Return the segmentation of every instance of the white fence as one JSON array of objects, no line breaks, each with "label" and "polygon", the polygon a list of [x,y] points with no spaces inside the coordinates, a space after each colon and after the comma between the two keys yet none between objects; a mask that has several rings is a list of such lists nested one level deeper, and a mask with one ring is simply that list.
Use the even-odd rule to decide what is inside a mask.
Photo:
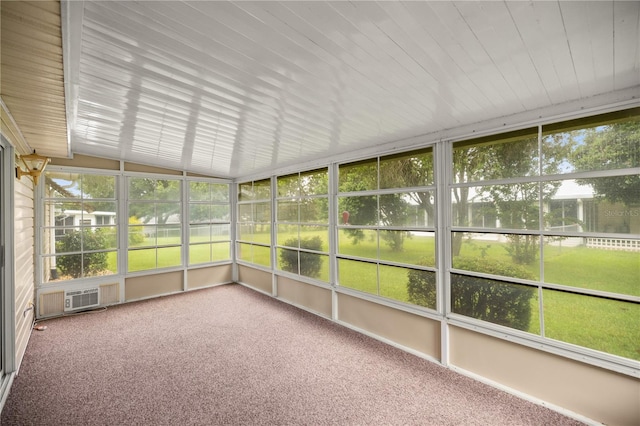
[{"label": "white fence", "polygon": [[623,239],[601,238],[586,238],[586,247],[597,248],[615,250],[636,251],[640,251],[640,240]]}]

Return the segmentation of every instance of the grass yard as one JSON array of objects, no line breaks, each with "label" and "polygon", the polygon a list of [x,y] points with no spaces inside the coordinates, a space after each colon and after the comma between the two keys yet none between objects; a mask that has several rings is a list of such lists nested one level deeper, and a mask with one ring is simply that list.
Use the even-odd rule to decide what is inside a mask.
[{"label": "grass yard", "polygon": [[[634,359],[640,360],[640,305],[544,289],[543,294],[544,336],[550,338]],[[544,249],[544,282],[640,296],[640,259],[637,253],[578,247],[566,247],[546,245]],[[400,301],[409,302],[407,289],[408,269],[346,259],[338,259],[339,282],[342,286]],[[383,241],[379,248],[374,232],[365,233],[365,238],[356,244],[352,244],[350,236],[341,230],[339,239],[339,254],[413,264],[435,265],[435,240],[431,234],[415,235],[405,240],[403,252],[394,252]],[[129,251],[129,271],[135,271],[180,265],[181,247],[135,250]],[[511,264],[511,259],[505,248],[505,242],[468,240],[463,243],[460,255],[468,257],[481,256]],[[192,263],[202,263],[219,259],[228,259],[230,255],[229,242],[210,244],[192,244],[189,248],[189,257]],[[270,248],[258,245],[242,244],[240,258],[264,266],[270,266]],[[532,311],[529,332],[540,336],[539,297],[536,291],[531,301]],[[253,235],[253,242],[270,244],[269,229]],[[328,256],[323,256],[320,280],[329,281],[329,267]],[[540,276],[539,261],[526,267],[537,280]],[[328,247],[327,236],[321,232],[302,232],[301,237],[320,236]],[[278,236],[278,241],[284,241],[298,234],[282,232]],[[115,252],[109,254],[109,269],[115,272]],[[168,244],[179,242],[168,239],[157,243]],[[277,268],[281,270],[280,259],[277,255]]]}]

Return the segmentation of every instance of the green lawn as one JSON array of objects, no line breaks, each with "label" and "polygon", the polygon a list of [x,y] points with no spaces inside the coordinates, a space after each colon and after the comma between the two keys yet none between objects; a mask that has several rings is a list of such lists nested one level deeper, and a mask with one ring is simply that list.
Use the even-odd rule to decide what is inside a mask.
[{"label": "green lawn", "polygon": [[[546,337],[634,359],[640,360],[640,305],[544,289],[543,293],[544,333]],[[544,246],[544,282],[640,296],[640,261],[637,253],[577,247]],[[407,282],[407,269],[389,266],[379,267],[374,263],[338,259],[340,285],[408,303]],[[394,252],[383,242],[379,247],[371,234],[356,244],[352,244],[350,236],[342,232],[339,236],[339,253],[373,259],[377,258],[411,264],[435,264],[435,239],[429,235],[414,236],[405,240],[403,252]],[[129,251],[129,270],[134,271],[180,265],[180,247]],[[467,241],[462,247],[461,256],[475,257],[482,256],[508,263],[512,262],[503,243],[488,241]],[[211,258],[228,259],[228,244],[198,244],[190,246],[189,258],[196,262],[204,262]],[[240,258],[261,265],[270,266],[270,251],[268,247],[244,244]],[[537,291],[531,301],[532,311],[529,333],[540,335],[539,300]],[[269,245],[270,235],[268,230],[253,235],[253,241]],[[328,282],[328,257],[325,257],[320,279]],[[534,277],[539,278],[539,261],[527,267]],[[283,241],[297,234],[280,233],[278,241]],[[115,270],[115,252],[109,256],[111,269]],[[303,237],[322,235],[317,232],[306,232]]]}]

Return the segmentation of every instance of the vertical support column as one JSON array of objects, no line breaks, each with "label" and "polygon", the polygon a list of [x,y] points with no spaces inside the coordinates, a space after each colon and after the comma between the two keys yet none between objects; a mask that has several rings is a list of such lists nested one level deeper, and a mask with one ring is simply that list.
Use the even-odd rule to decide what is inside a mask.
[{"label": "vertical support column", "polygon": [[118,263],[118,274],[122,277],[121,280],[122,285],[120,287],[119,302],[123,303],[125,300],[126,275],[128,270],[128,201],[129,195],[128,191],[127,178],[124,172],[124,161],[120,161],[120,172],[117,176],[117,196],[118,222],[118,249],[117,253]]},{"label": "vertical support column", "polygon": [[329,260],[330,264],[329,279],[331,285],[332,299],[332,320],[338,320],[338,300],[336,291],[336,287],[338,283],[337,250],[337,223],[338,205],[337,201],[338,179],[338,167],[336,163],[331,163],[328,169],[328,186],[329,232]]},{"label": "vertical support column", "polygon": [[271,265],[272,287],[272,296],[276,298],[278,294],[277,287],[277,277],[275,273],[277,261],[276,244],[277,239],[276,220],[277,217],[276,212],[277,205],[276,201],[277,195],[277,181],[275,176],[270,176],[270,203],[271,205],[270,232],[271,241],[270,246]]},{"label": "vertical support column", "polygon": [[442,315],[441,324],[441,363],[445,366],[449,366],[449,329],[447,318],[450,311],[451,301],[449,268],[451,264],[451,194],[450,185],[452,181],[452,175],[451,170],[453,163],[452,142],[441,142],[434,145],[434,174],[436,181],[436,255],[438,295],[437,304],[437,310]]}]

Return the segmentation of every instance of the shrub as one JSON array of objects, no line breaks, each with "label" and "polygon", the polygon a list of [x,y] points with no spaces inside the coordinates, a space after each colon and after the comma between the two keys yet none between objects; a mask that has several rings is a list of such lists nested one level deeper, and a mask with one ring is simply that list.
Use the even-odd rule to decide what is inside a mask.
[{"label": "shrub", "polygon": [[[144,233],[140,227],[135,228],[129,228],[128,238],[128,242],[129,246],[137,246],[141,244],[145,241],[145,237]],[[139,219],[134,216],[128,218],[128,225],[141,225],[143,224]]]},{"label": "shrub", "polygon": [[62,274],[77,278],[84,276],[93,276],[107,269],[107,252],[86,252],[93,250],[101,250],[106,247],[107,237],[102,229],[98,229],[94,231],[88,229],[81,231],[71,231],[65,234],[63,238],[55,244],[57,253],[67,253],[85,251],[81,254],[60,255],[57,259],[56,265]]},{"label": "shrub", "polygon": [[[322,266],[322,257],[316,254],[290,249],[283,249],[280,254],[281,268],[286,271],[310,277],[319,277]],[[322,251],[322,239],[318,236],[300,239],[300,248],[317,251]],[[284,242],[284,246],[296,246],[298,242],[297,238],[293,238]]]},{"label": "shrub", "polygon": [[[489,279],[457,274],[452,274],[451,283],[451,303],[452,312],[463,315],[521,330],[528,331],[531,317],[531,299],[535,293],[535,288],[523,285],[513,284]],[[530,272],[518,265],[505,264],[501,262],[485,258],[471,258],[457,257],[455,261],[455,268],[498,275],[529,279],[533,278]],[[427,274],[422,271],[413,270],[408,273],[408,294],[410,302],[421,306],[436,307],[436,291],[435,274]]]}]

